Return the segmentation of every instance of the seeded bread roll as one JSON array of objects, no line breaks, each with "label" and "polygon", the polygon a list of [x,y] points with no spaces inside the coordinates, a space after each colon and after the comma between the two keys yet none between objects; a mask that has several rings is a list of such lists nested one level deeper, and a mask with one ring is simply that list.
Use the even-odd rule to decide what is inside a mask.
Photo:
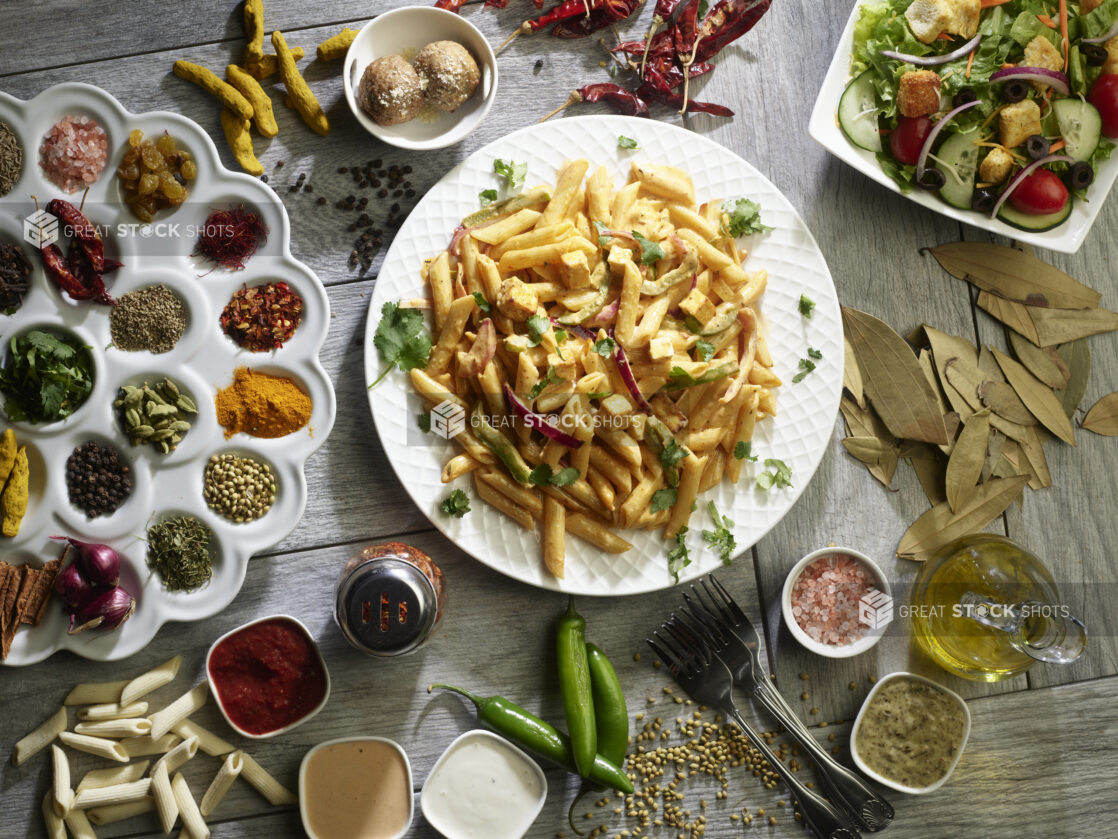
[{"label": "seeded bread roll", "polygon": [[393,54],[376,59],[366,67],[359,85],[358,96],[361,106],[380,125],[389,126],[407,122],[416,117],[423,106],[423,91],[420,79],[413,67],[400,56]]},{"label": "seeded bread roll", "polygon": [[453,112],[471,96],[480,82],[480,71],[472,55],[460,43],[445,40],[430,43],[421,49],[414,59],[414,68],[420,79],[426,101],[440,111]]}]

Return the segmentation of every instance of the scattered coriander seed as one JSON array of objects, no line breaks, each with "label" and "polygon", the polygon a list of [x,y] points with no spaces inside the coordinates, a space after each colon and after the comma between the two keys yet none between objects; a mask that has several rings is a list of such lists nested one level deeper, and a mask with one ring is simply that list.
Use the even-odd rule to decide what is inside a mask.
[{"label": "scattered coriander seed", "polygon": [[210,508],[234,523],[246,523],[260,518],[270,510],[276,496],[276,479],[269,465],[251,458],[226,453],[211,456],[206,467],[204,477],[204,496]]}]

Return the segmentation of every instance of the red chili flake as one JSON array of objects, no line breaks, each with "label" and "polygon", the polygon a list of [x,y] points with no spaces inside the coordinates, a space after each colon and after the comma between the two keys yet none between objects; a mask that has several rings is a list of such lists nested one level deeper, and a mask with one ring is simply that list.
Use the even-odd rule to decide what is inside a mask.
[{"label": "red chili flake", "polygon": [[199,255],[231,270],[243,270],[245,261],[253,255],[260,244],[267,240],[268,227],[259,216],[242,205],[229,210],[214,210],[207,218],[192,255]]},{"label": "red chili flake", "polygon": [[221,314],[220,323],[224,332],[237,343],[252,352],[263,352],[280,348],[291,338],[301,321],[304,302],[285,282],[268,283],[250,288],[243,286],[241,290],[236,291]]}]

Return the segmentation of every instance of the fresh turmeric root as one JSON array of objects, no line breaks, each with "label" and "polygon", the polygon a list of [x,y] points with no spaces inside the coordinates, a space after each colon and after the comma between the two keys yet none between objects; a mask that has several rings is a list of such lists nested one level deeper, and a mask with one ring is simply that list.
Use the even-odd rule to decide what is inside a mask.
[{"label": "fresh turmeric root", "polygon": [[19,449],[6,484],[0,497],[0,511],[2,518],[0,525],[0,533],[6,537],[14,537],[18,535],[21,523],[28,507],[29,485],[29,464],[25,445],[24,446]]},{"label": "fresh turmeric root", "polygon": [[175,62],[173,70],[174,74],[183,79],[194,83],[220,100],[225,106],[243,119],[250,119],[253,115],[253,106],[238,90],[218,77],[212,72],[206,68],[185,60],[180,60]]},{"label": "fresh turmeric root", "polygon": [[256,79],[239,66],[231,64],[226,67],[226,79],[235,88],[249,101],[253,109],[253,122],[258,132],[264,137],[274,137],[278,132],[278,126],[276,122],[270,98]]},{"label": "fresh turmeric root", "polygon": [[252,175],[257,176],[263,174],[263,168],[254,153],[250,131],[250,120],[242,117],[225,107],[221,114],[221,121],[227,141],[237,161],[245,171]]},{"label": "fresh turmeric root", "polygon": [[320,135],[326,135],[330,129],[328,119],[317,99],[298,70],[293,56],[281,32],[277,30],[272,33],[272,43],[279,61],[279,73],[295,108],[307,125]]}]

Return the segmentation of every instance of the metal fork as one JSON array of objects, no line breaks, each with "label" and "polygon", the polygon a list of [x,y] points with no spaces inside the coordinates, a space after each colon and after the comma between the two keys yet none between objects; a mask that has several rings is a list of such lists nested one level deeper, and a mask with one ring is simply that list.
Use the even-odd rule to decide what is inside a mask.
[{"label": "metal fork", "polygon": [[874,832],[884,829],[895,818],[892,806],[855,773],[838,763],[817,741],[773,685],[759,657],[759,637],[749,619],[715,577],[711,575],[691,587],[694,597],[684,593],[686,611],[713,650],[730,670],[734,683],[771,713],[791,736],[811,757],[818,767],[821,781],[832,799],[842,804],[864,831]]},{"label": "metal fork", "polygon": [[674,613],[647,641],[680,686],[698,703],[718,709],[733,719],[752,744],[757,748],[788,787],[797,801],[805,823],[820,839],[859,839],[860,835],[846,815],[820,796],[805,787],[777,757],[763,739],[747,724],[738,711],[732,697],[732,676],[726,665],[702,639],[697,627],[688,619]]}]

